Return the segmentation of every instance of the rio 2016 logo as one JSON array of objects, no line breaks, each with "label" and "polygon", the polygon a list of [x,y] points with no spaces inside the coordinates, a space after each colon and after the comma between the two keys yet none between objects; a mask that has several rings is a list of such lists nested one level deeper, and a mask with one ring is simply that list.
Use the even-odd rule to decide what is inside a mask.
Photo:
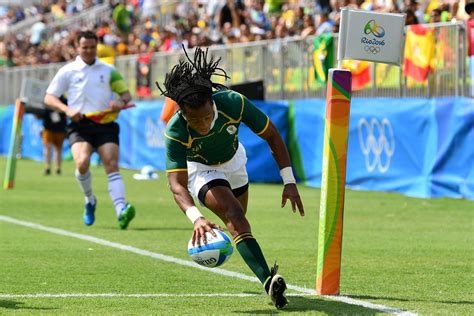
[{"label": "rio 2016 logo", "polygon": [[381,46],[385,46],[385,40],[380,38],[385,37],[385,31],[382,26],[378,25],[376,21],[372,19],[365,24],[364,29],[364,33],[367,35],[372,35],[376,38],[369,39],[371,38],[363,37],[361,39],[361,43],[365,45],[364,50],[373,54],[378,54],[381,50]]},{"label": "rio 2016 logo", "polygon": [[382,38],[385,34],[385,31],[383,27],[378,25],[376,21],[375,20],[371,20],[365,25],[364,29],[364,33],[367,35],[372,34],[376,37],[378,38]]}]

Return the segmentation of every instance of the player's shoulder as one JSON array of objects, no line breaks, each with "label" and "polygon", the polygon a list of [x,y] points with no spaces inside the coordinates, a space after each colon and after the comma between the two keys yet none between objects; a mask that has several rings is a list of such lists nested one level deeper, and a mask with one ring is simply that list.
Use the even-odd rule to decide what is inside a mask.
[{"label": "player's shoulder", "polygon": [[116,71],[116,70],[115,66],[101,61],[97,59],[96,64],[97,62],[97,65],[103,69],[105,69],[110,72]]},{"label": "player's shoulder", "polygon": [[221,90],[214,93],[212,97],[217,107],[218,111],[222,112],[236,119],[240,116],[244,107],[245,100],[243,96],[239,93],[232,90],[227,89],[225,90]]},{"label": "player's shoulder", "polygon": [[66,64],[59,68],[58,73],[66,73],[70,71],[74,70],[78,67],[77,66],[75,62],[76,61],[71,61],[67,63]]},{"label": "player's shoulder", "polygon": [[241,104],[243,101],[243,95],[233,90],[228,89],[224,89],[213,93],[212,97],[215,102],[224,103],[232,103],[230,104],[236,103]]}]

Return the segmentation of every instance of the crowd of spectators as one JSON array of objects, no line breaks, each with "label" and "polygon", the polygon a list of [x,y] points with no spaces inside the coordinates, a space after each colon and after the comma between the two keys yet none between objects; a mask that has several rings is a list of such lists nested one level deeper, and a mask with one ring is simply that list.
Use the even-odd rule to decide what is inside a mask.
[{"label": "crowd of spectators", "polygon": [[13,25],[29,18],[36,17],[36,16],[49,14],[54,18],[60,20],[72,15],[76,14],[93,6],[102,3],[103,0],[42,0],[37,2],[33,2],[28,7],[23,4],[0,5],[0,29]]},{"label": "crowd of spectators", "polygon": [[[110,7],[110,16],[104,17],[98,25],[93,26],[100,40],[98,56],[113,58],[118,55],[141,54],[179,50],[182,44],[188,47],[238,43],[295,36],[304,37],[329,32],[338,32],[341,7],[348,7],[365,10],[396,13],[403,12],[407,14],[406,24],[446,22],[454,20],[465,19],[463,0],[286,0],[205,0],[169,1],[165,2],[149,0],[108,0]],[[40,4],[25,9],[15,6],[0,9],[0,18],[7,16],[10,24],[32,16],[41,17],[28,32],[17,34],[6,34],[0,44],[0,67],[8,66],[32,65],[72,60],[75,55],[74,41],[78,30],[71,27],[46,32],[51,15],[56,19],[76,14],[103,2],[98,0],[43,0]]]}]

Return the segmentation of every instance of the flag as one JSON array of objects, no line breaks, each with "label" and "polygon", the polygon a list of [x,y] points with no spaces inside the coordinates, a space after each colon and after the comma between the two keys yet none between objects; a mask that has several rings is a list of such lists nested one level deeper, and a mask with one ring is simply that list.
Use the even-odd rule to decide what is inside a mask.
[{"label": "flag", "polygon": [[404,68],[403,72],[405,76],[408,76],[419,82],[423,82],[426,81],[428,75],[432,70],[432,61],[435,55],[435,34],[434,29],[428,28],[420,24],[416,25],[411,25],[407,28],[404,56]]},{"label": "flag", "polygon": [[112,14],[112,18],[120,32],[126,33],[126,34],[130,32],[132,24],[130,12],[129,12],[124,4],[120,3],[113,9]]},{"label": "flag", "polygon": [[[120,111],[113,111],[109,109],[106,109],[108,110],[93,112],[85,113],[84,115],[87,119],[91,120],[96,123],[101,124],[105,124],[110,123],[114,121],[118,118]],[[123,106],[122,110],[130,108],[135,107],[134,103]]]},{"label": "flag", "polygon": [[115,50],[112,46],[106,45],[102,43],[98,43],[97,48],[97,56],[99,60],[110,65],[114,65],[115,61],[115,54],[116,56]]},{"label": "flag", "polygon": [[362,89],[371,81],[370,64],[369,62],[356,60],[345,59],[342,63],[342,68],[345,69],[350,70],[352,74],[352,91],[357,91]]},{"label": "flag", "polygon": [[319,82],[325,83],[327,80],[327,76],[329,68],[332,68],[334,64],[334,43],[332,34],[328,33],[324,33],[314,39],[313,50],[313,63],[314,67],[315,77]]},{"label": "flag", "polygon": [[[439,0],[432,0],[428,1],[424,1],[428,3],[427,8],[426,6],[425,13],[426,11],[429,18],[429,13],[435,9],[439,8],[441,5]],[[423,23],[425,21],[419,21],[419,23]]]},{"label": "flag", "polygon": [[452,67],[454,66],[451,60],[451,56],[454,56],[454,51],[450,49],[451,45],[449,41],[449,36],[447,33],[448,29],[444,28],[439,28],[435,34],[435,49],[433,58],[431,60],[430,66],[432,71],[436,71],[438,69],[445,69],[448,67]]}]

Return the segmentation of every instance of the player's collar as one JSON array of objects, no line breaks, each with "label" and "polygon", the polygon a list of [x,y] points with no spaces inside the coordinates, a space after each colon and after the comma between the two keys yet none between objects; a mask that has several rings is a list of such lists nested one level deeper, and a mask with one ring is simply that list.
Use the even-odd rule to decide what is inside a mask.
[{"label": "player's collar", "polygon": [[213,99],[212,101],[213,103],[214,117],[210,127],[210,130],[212,130],[212,128],[213,128],[216,121],[218,117],[218,113],[216,105]]},{"label": "player's collar", "polygon": [[85,63],[79,55],[77,56],[76,57],[75,62],[77,66],[78,69],[82,69],[88,66],[92,66],[96,65],[97,61],[97,58],[95,58],[94,63],[91,65]]}]

